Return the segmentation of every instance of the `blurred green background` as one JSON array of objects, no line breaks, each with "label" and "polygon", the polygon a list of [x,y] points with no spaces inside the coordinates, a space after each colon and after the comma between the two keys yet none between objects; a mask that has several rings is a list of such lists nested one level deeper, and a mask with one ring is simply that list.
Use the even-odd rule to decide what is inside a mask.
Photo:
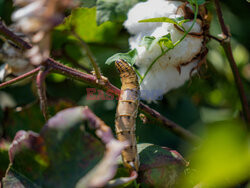
[{"label": "blurred green background", "polygon": [[[240,100],[235,85],[233,76],[228,62],[224,52],[218,43],[214,41],[208,42],[209,53],[207,59],[207,68],[203,66],[201,76],[195,76],[182,87],[174,90],[165,95],[163,100],[148,105],[165,116],[182,126],[199,135],[205,135],[213,137],[216,141],[211,143],[205,139],[205,145],[208,150],[206,155],[213,155],[220,149],[224,149],[226,153],[230,149],[224,147],[228,144],[232,144],[233,153],[238,151],[238,147],[248,139],[243,124],[239,122],[242,116]],[[17,130],[33,130],[38,132],[44,123],[39,107],[33,78],[4,89],[0,90],[0,136],[10,141],[13,139]],[[122,23],[104,23],[101,28],[89,23],[95,21],[95,9],[93,8],[87,12],[75,11],[75,24],[80,25],[79,31],[82,37],[89,45],[100,67],[103,74],[117,87],[121,86],[119,76],[113,65],[109,66],[104,64],[107,58],[116,53],[121,52],[127,52],[129,49],[128,42],[129,34],[122,27]],[[82,83],[57,74],[50,74],[46,80],[47,92],[51,114],[55,114],[60,109],[72,106],[81,105],[87,105],[92,110],[114,130],[114,120],[117,101],[98,101],[86,100],[86,91],[87,85]],[[229,27],[232,34],[232,42],[233,52],[244,86],[249,103],[250,101],[250,59],[249,55],[250,45],[250,26],[249,22],[250,14],[250,4],[245,0],[236,1],[234,0],[223,0],[221,2],[225,20]],[[65,25],[57,27],[53,32],[51,56],[62,63],[80,70],[84,67],[91,70],[90,64],[84,50],[72,36],[66,32],[63,32]],[[138,117],[137,124],[137,136],[140,143],[146,142],[169,147],[177,150],[191,161],[192,159],[189,154],[195,151],[193,147],[167,130],[152,124],[143,124]],[[4,20],[7,25],[11,24],[10,16],[14,9],[10,0],[0,0],[0,17]],[[220,27],[218,23],[212,3],[208,3],[208,8],[212,15],[212,19],[210,33],[215,36],[220,33]],[[247,146],[238,152],[245,152],[246,159],[241,159],[239,155],[231,157],[234,159],[243,160],[242,164],[233,168],[238,169],[249,164]],[[204,160],[204,153],[201,148],[201,152],[197,152],[200,160]],[[222,158],[217,161],[224,161],[231,153],[223,154]],[[225,140],[215,149],[212,147],[222,140]],[[233,161],[229,159],[224,165],[225,167]],[[238,173],[248,174],[243,170],[235,171]],[[201,179],[208,176],[207,174],[201,174]],[[11,101],[12,105],[5,105],[7,101]],[[219,126],[219,136],[215,133]],[[231,130],[236,134],[232,134],[226,130]],[[225,170],[219,174],[229,171],[222,167]],[[88,15],[88,19],[82,19]],[[85,26],[90,27],[87,31]],[[245,140],[241,141],[244,136]],[[203,181],[211,181],[207,179]]]}]

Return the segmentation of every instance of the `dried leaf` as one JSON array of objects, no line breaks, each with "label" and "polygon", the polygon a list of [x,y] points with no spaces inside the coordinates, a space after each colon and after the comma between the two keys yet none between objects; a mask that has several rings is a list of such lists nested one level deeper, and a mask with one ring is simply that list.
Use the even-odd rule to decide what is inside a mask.
[{"label": "dried leaf", "polygon": [[24,131],[20,130],[22,131],[18,131],[9,149],[9,157],[10,163],[13,163],[15,155],[19,152],[23,150],[23,148],[28,149],[34,149],[38,151],[41,150],[41,146],[43,142],[43,139],[39,136],[40,135],[31,131],[28,132]]},{"label": "dried leaf", "polygon": [[29,57],[32,64],[38,65],[44,61],[49,56],[50,48],[50,37],[51,39],[50,32],[53,27],[59,24],[63,21],[64,15],[63,17],[63,13],[67,8],[71,8],[76,5],[73,0],[61,0],[63,1],[55,0],[39,0],[35,1],[27,0],[28,1],[22,0],[15,0],[14,5],[21,7],[12,14],[12,19],[16,24],[17,28],[29,36],[31,41],[36,44],[32,47],[35,48],[30,50],[29,49],[27,57]]},{"label": "dried leaf", "polygon": [[10,169],[8,172],[6,177],[4,179],[3,177],[2,183],[4,188],[28,188],[26,187],[31,188],[37,188],[38,186],[36,185],[24,176],[15,171],[16,170]]},{"label": "dried leaf", "polygon": [[9,142],[3,139],[1,139],[0,142],[0,160],[1,158],[0,163],[0,179],[2,179],[4,177],[6,170],[8,167],[9,158],[8,157],[8,151],[10,144]]},{"label": "dried leaf", "polygon": [[116,172],[117,166],[117,160],[118,156],[120,156],[122,149],[126,148],[125,147],[125,144],[115,140],[109,142],[106,146],[106,152],[103,158],[96,167],[78,182],[76,186],[78,188],[85,187],[102,187],[107,184],[108,181],[113,178]]},{"label": "dried leaf", "polygon": [[[22,178],[27,179],[34,184],[44,187],[73,187],[77,184],[84,187],[91,187],[95,185],[105,186],[111,178],[115,175],[117,167],[117,158],[126,144],[118,141],[113,137],[111,129],[101,120],[97,117],[86,107],[77,107],[64,110],[60,112],[49,120],[43,129],[40,135],[30,131],[19,131],[16,135],[9,150],[10,167],[5,178],[5,183],[7,182],[9,186],[19,184]],[[88,131],[85,131],[84,122],[89,122]],[[93,129],[102,142],[93,135]],[[106,151],[102,160],[102,156],[105,150],[104,142],[106,146]],[[98,174],[106,174],[101,176]],[[76,183],[80,180],[80,184]]]}]

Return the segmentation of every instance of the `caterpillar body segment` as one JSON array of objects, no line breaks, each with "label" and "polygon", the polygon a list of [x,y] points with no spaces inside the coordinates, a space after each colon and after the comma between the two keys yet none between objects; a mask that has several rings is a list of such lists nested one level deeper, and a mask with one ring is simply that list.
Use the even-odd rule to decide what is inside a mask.
[{"label": "caterpillar body segment", "polygon": [[126,141],[130,144],[122,151],[122,156],[123,162],[125,167],[129,168],[129,169],[138,171],[139,167],[139,157],[137,153],[137,148],[135,131],[136,127],[135,127],[138,108],[139,102],[139,95],[140,97],[139,86],[137,76],[133,68],[128,65],[128,63],[122,60],[118,60],[114,63],[120,74],[121,82],[122,82],[121,93],[118,103],[115,122],[117,138],[121,141]]}]

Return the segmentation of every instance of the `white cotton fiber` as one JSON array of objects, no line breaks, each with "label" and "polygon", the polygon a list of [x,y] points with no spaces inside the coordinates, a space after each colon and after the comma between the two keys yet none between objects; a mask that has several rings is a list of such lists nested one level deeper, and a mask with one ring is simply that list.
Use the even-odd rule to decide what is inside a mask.
[{"label": "white cotton fiber", "polygon": [[[180,39],[185,33],[170,23],[140,23],[137,21],[150,18],[164,17],[173,18],[183,16],[176,14],[177,8],[184,3],[180,1],[150,0],[149,1],[136,4],[128,13],[128,18],[124,23],[125,28],[127,29],[132,36],[130,37],[129,42],[131,49],[137,48],[138,56],[136,62],[136,64],[141,75],[144,75],[147,69],[156,57],[157,58],[162,52],[159,45],[155,43],[148,49],[144,46],[140,45],[144,36],[153,36],[157,39],[170,33],[174,43]],[[141,86],[141,90],[156,90],[158,95],[159,96],[164,94],[170,90],[182,86],[190,77],[190,73],[193,68],[197,66],[198,61],[196,60],[188,64],[195,56],[199,54],[203,45],[203,37],[196,37],[188,35],[181,43],[157,60],[145,78]],[[191,31],[193,33],[202,33],[201,21],[198,19]],[[193,22],[191,21],[184,24],[185,29],[189,29]]]},{"label": "white cotton fiber", "polygon": [[128,13],[128,18],[124,23],[124,25],[128,30],[131,34],[136,34],[142,31],[151,30],[158,26],[161,26],[162,23],[142,23],[138,24],[138,21],[145,19],[160,17],[164,17],[162,16],[168,17],[176,12],[178,6],[182,4],[183,3],[178,1],[174,1],[154,0],[149,0],[149,1],[136,4]]}]

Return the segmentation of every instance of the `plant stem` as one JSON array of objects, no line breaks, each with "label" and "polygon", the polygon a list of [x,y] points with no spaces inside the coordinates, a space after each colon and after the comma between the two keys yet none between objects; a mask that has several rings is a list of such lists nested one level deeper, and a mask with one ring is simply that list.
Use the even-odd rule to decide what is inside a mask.
[{"label": "plant stem", "polygon": [[29,77],[34,75],[37,74],[38,71],[39,73],[40,67],[38,67],[22,75],[10,80],[0,84],[0,89],[2,89],[15,83]]},{"label": "plant stem", "polygon": [[40,103],[40,107],[42,111],[44,117],[46,121],[47,121],[49,117],[47,101],[46,92],[45,79],[50,70],[48,70],[50,69],[45,67],[41,69],[38,74],[36,80],[37,90]]},{"label": "plant stem", "polygon": [[245,120],[249,126],[250,124],[250,115],[247,98],[245,93],[243,85],[235,60],[233,56],[230,39],[231,34],[230,33],[224,21],[221,8],[220,5],[219,0],[214,0],[216,11],[219,21],[224,39],[220,43],[223,48],[225,52],[227,57],[230,64],[231,69],[233,73],[235,81],[237,87],[241,102],[244,116]]},{"label": "plant stem", "polygon": [[[158,112],[152,109],[148,106],[140,102],[140,103],[139,107],[141,112],[143,113],[149,118],[160,124],[165,128],[166,128],[175,134],[188,141],[192,143],[196,143],[200,140],[198,136],[194,135],[194,134],[168,119],[164,117]],[[55,64],[51,62],[50,66],[58,73],[65,74],[63,75],[69,76],[83,82],[87,83],[92,86],[103,90],[113,94],[113,95],[118,96],[120,95],[120,90],[107,81],[104,86],[96,82],[96,78],[92,75],[87,74],[67,67],[63,65],[58,66],[58,63]]]},{"label": "plant stem", "polygon": [[207,35],[207,36],[212,39],[216,40],[216,41],[221,43],[223,40],[223,39],[217,37],[210,34]]},{"label": "plant stem", "polygon": [[87,55],[94,69],[96,77],[97,77],[97,80],[101,80],[101,75],[100,70],[90,49],[83,39],[81,39],[81,38],[78,34],[73,31],[72,30],[72,34],[80,41],[80,43],[85,50],[86,51],[86,55]]},{"label": "plant stem", "polygon": [[32,46],[30,44],[23,40],[19,37],[17,36],[7,28],[1,19],[0,17],[0,35],[4,36],[5,38],[10,40],[15,43],[19,47],[24,50],[25,49],[31,49]]},{"label": "plant stem", "polygon": [[[73,78],[88,84],[89,85],[103,90],[106,91],[115,96],[119,96],[120,94],[120,90],[109,82],[108,80],[103,83],[102,82],[98,82],[97,78],[93,75],[87,74],[66,66],[57,62],[51,58],[49,58],[45,61],[44,66],[50,67],[52,71],[55,71],[59,73]],[[171,121],[164,117],[158,112],[152,109],[146,105],[141,102],[139,107],[142,113],[146,114],[149,119],[155,120],[156,124],[157,125],[161,125],[183,139],[188,141],[191,143],[197,143],[200,139],[200,138],[187,130],[186,130],[179,125]],[[20,45],[22,49],[28,48],[26,49],[28,49],[32,47],[31,45],[24,41],[9,30],[7,31],[9,32],[1,32],[2,27],[0,27],[0,33],[5,33],[3,34],[7,39],[9,35],[13,35],[13,40],[12,41],[18,45]],[[32,75],[39,71],[41,67],[39,67],[30,72],[34,73],[33,74],[29,73]],[[11,85],[3,83],[2,85],[6,86]],[[19,38],[18,40],[16,39]],[[32,72],[34,71],[35,73]],[[21,77],[24,75],[20,76]]]},{"label": "plant stem", "polygon": [[160,113],[146,105],[141,102],[140,101],[139,107],[140,111],[145,114],[148,118],[154,121],[163,127],[169,130],[175,134],[179,136],[185,140],[193,144],[197,144],[201,139],[200,138],[189,131],[180,126],[174,122],[161,115]]},{"label": "plant stem", "polygon": [[139,76],[140,80],[143,79],[143,78],[139,72],[136,68],[133,68],[137,75]]},{"label": "plant stem", "polygon": [[174,44],[173,48],[169,48],[164,51],[157,57],[156,57],[150,65],[140,81],[140,83],[141,85],[144,79],[145,78],[152,67],[159,59],[169,51],[171,50],[183,41],[188,34],[192,29],[196,21],[198,13],[198,5],[196,2],[195,7],[195,16],[191,26],[190,27],[186,32],[185,30],[185,32],[181,39],[180,39]]}]

